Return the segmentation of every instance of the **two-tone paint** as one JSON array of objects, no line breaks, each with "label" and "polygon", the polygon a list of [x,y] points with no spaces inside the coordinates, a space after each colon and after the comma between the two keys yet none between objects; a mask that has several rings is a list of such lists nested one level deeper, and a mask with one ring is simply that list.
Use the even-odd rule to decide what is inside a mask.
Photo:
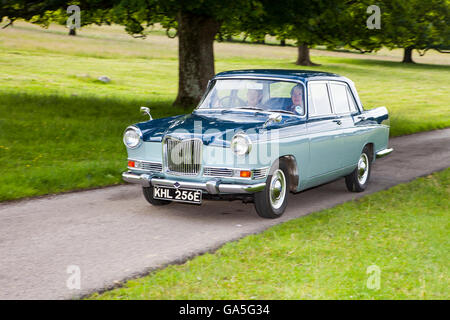
[{"label": "two-tone paint", "polygon": [[[315,81],[326,82],[344,82],[350,90],[357,107],[355,113],[335,114],[317,117],[308,117],[309,99],[305,99],[306,112],[304,116],[283,114],[280,122],[263,126],[272,112],[247,110],[196,109],[190,114],[152,120],[135,124],[141,131],[143,142],[137,149],[127,149],[129,159],[153,162],[164,164],[162,142],[167,135],[182,139],[200,138],[203,143],[202,169],[197,176],[175,176],[163,170],[152,175],[160,180],[167,179],[189,182],[208,182],[212,177],[203,175],[203,168],[208,167],[254,169],[270,167],[279,156],[289,161],[292,177],[290,191],[297,192],[335,179],[350,173],[356,168],[361,152],[366,145],[370,146],[374,160],[377,154],[388,153],[389,120],[386,108],[382,107],[365,111],[352,81],[344,77],[329,73],[292,70],[241,70],[219,73],[210,81],[209,89],[216,79],[262,79],[291,81],[303,85],[307,94],[309,85]],[[231,137],[238,132],[246,132],[252,141],[253,149],[246,157],[251,159],[260,149],[269,148],[273,144],[277,144],[278,152],[272,157],[266,156],[263,162],[246,161],[232,152],[230,148]],[[260,179],[228,177],[220,177],[221,183],[240,184],[261,184],[267,177]],[[134,168],[129,168],[130,173],[140,174],[144,171]]]}]

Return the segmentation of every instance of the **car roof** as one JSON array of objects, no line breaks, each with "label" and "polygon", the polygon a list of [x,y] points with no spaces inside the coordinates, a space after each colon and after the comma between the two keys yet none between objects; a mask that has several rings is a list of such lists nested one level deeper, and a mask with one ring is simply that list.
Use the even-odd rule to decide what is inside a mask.
[{"label": "car roof", "polygon": [[337,74],[319,71],[304,70],[292,69],[250,69],[246,70],[235,70],[222,72],[215,75],[214,79],[227,78],[233,77],[240,78],[253,77],[276,78],[284,79],[289,80],[299,80],[305,82],[311,80],[328,79],[339,80],[343,80],[349,82],[350,80]]}]

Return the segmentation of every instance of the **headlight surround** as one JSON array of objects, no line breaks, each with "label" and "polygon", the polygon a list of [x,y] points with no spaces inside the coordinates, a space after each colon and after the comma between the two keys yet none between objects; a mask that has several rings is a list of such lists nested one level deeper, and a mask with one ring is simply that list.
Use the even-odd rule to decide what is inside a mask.
[{"label": "headlight surround", "polygon": [[238,133],[232,138],[231,143],[231,148],[234,153],[240,156],[247,154],[251,151],[252,144],[250,138],[246,135],[242,133]]},{"label": "headlight surround", "polygon": [[142,140],[142,133],[140,129],[136,127],[132,126],[130,126],[125,130],[123,138],[123,141],[126,147],[133,149],[138,147],[141,144]]}]

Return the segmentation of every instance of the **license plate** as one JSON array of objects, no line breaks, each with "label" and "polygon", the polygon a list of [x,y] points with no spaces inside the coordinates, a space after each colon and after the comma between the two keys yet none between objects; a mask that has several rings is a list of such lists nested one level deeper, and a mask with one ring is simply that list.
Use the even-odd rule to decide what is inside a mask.
[{"label": "license plate", "polygon": [[202,191],[193,189],[185,189],[166,187],[158,186],[154,186],[153,191],[153,197],[156,199],[175,201],[182,202],[198,204],[201,204],[202,200]]}]

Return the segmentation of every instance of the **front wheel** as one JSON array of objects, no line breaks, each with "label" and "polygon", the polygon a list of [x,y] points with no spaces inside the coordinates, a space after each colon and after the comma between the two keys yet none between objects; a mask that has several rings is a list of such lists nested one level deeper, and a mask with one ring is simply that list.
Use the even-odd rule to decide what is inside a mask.
[{"label": "front wheel", "polygon": [[261,192],[255,193],[254,198],[255,209],[260,217],[264,218],[273,219],[282,216],[287,206],[287,202],[289,187],[289,177],[287,165],[283,162],[276,163],[271,169],[268,176],[265,189]]},{"label": "front wheel", "polygon": [[365,190],[367,186],[370,177],[371,169],[371,162],[370,149],[366,146],[363,150],[358,161],[357,167],[355,169],[352,173],[345,177],[346,186],[349,191],[356,192],[361,192]]},{"label": "front wheel", "polygon": [[155,206],[159,206],[166,205],[171,203],[171,201],[165,200],[155,199],[153,196],[153,187],[151,186],[149,187],[143,187],[143,193],[146,200],[151,204]]}]

